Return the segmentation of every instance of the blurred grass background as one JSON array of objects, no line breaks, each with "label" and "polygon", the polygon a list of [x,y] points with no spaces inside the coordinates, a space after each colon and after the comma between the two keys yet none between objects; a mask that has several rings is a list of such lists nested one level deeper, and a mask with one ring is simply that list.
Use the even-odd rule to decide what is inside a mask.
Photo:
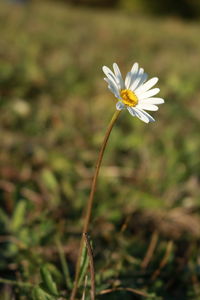
[{"label": "blurred grass background", "polygon": [[[102,1],[78,1],[74,3],[34,1],[25,6],[1,2],[0,7],[0,108],[1,112],[0,125],[1,146],[0,151],[0,264],[1,300],[12,300],[40,299],[36,293],[29,293],[43,281],[40,271],[41,265],[47,265],[63,298],[69,299],[69,285],[65,286],[60,248],[66,258],[71,276],[73,275],[81,231],[81,217],[87,200],[97,154],[108,123],[115,109],[115,100],[106,87],[101,69],[102,65],[111,66],[113,62],[117,62],[125,74],[137,60],[150,76],[159,76],[160,95],[167,101],[154,115],[157,121],[153,124],[147,125],[123,112],[113,130],[105,156],[98,184],[90,234],[93,242],[98,293],[108,288],[127,287],[145,291],[148,295],[147,299],[168,299],[173,300],[200,299],[199,278],[200,274],[199,255],[200,227],[199,178],[200,171],[199,150],[200,146],[199,131],[200,126],[199,105],[200,51],[198,9],[198,1],[183,1],[177,6],[166,0],[169,9],[155,5],[150,8],[145,1],[112,1],[110,9],[105,8]],[[111,293],[99,295],[98,299],[139,299],[143,297],[127,291],[118,291]],[[3,279],[16,280],[18,284],[4,283]],[[43,295],[43,299],[58,299],[58,297]],[[82,6],[91,4],[102,7],[97,8]],[[28,282],[34,287],[19,285]],[[194,18],[189,21],[179,17]],[[154,248],[152,256],[148,252]]]}]

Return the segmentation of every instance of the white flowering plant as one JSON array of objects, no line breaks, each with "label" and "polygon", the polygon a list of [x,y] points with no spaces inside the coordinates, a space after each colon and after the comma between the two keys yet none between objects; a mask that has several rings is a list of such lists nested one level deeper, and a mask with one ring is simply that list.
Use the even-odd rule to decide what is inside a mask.
[{"label": "white flowering plant", "polygon": [[114,62],[113,67],[114,72],[107,67],[108,66],[103,66],[103,71],[106,76],[104,79],[108,84],[108,88],[114,95],[118,100],[116,104],[117,110],[127,109],[130,114],[134,117],[137,117],[141,120],[147,123],[155,121],[155,119],[148,113],[145,111],[158,111],[158,105],[164,103],[163,98],[153,97],[158,94],[160,90],[159,88],[151,88],[158,82],[158,78],[154,77],[148,80],[148,75],[144,71],[144,69],[139,67],[138,63],[134,63],[131,69],[127,74],[124,81],[123,79],[118,65]]}]

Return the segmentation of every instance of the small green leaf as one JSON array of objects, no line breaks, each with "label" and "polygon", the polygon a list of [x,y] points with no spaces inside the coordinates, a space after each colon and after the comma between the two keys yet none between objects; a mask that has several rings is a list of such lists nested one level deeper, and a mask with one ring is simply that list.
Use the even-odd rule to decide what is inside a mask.
[{"label": "small green leaf", "polygon": [[17,205],[14,212],[11,222],[10,227],[11,230],[15,232],[19,229],[24,222],[26,209],[26,204],[25,200],[20,200]]},{"label": "small green leaf", "polygon": [[46,290],[53,295],[58,295],[58,292],[56,284],[53,280],[52,276],[47,267],[48,266],[43,266],[40,271],[42,279],[42,282]]},{"label": "small green leaf", "polygon": [[44,290],[37,286],[38,287],[34,287],[32,291],[32,299],[35,300],[57,300],[55,299],[57,298],[53,297],[46,292]]},{"label": "small green leaf", "polygon": [[57,180],[52,171],[48,169],[44,169],[42,172],[41,176],[44,183],[48,189],[54,192],[55,191],[57,191],[58,187],[58,185]]},{"label": "small green leaf", "polygon": [[0,217],[1,223],[2,223],[7,227],[9,224],[9,219],[7,215],[4,211],[4,210],[0,208]]}]

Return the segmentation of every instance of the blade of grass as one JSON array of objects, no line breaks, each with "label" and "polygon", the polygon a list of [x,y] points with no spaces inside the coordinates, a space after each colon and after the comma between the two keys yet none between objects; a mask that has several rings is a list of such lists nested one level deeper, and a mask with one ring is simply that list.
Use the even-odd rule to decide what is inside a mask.
[{"label": "blade of grass", "polygon": [[171,239],[167,244],[165,253],[163,259],[162,259],[158,268],[153,274],[151,278],[152,281],[154,281],[159,275],[161,271],[165,266],[167,263],[173,248],[173,242]]},{"label": "blade of grass", "polygon": [[141,268],[143,269],[147,268],[147,267],[149,264],[153,255],[155,249],[158,241],[158,234],[156,230],[152,235],[150,243],[145,256],[141,264]]},{"label": "blade of grass", "polygon": [[85,300],[86,289],[88,277],[87,275],[85,276],[84,287],[83,292],[81,300]]},{"label": "blade of grass", "polygon": [[72,281],[70,275],[68,264],[64,254],[63,248],[60,240],[59,237],[56,237],[55,241],[58,251],[61,263],[63,273],[65,277],[65,279],[66,287],[69,289],[73,288],[72,287]]},{"label": "blade of grass", "polygon": [[85,246],[84,246],[82,251],[81,260],[81,265],[79,278],[78,283],[78,285],[79,287],[82,282],[87,271],[88,266],[89,262],[89,260],[87,254],[87,250]]},{"label": "blade of grass", "polygon": [[95,300],[95,275],[94,264],[93,253],[87,233],[84,233],[84,236],[87,249],[89,260],[90,269],[91,281],[91,299],[94,300]]},{"label": "blade of grass", "polygon": [[134,294],[139,295],[145,297],[154,297],[142,291],[135,289],[127,287],[116,287],[114,288],[106,289],[99,292],[99,295],[102,295],[110,293],[117,291],[128,291]]},{"label": "blade of grass", "polygon": [[30,283],[26,282],[21,282],[13,280],[8,279],[0,278],[0,283],[2,283],[6,284],[19,286],[24,287],[33,288],[31,287],[35,286]]}]

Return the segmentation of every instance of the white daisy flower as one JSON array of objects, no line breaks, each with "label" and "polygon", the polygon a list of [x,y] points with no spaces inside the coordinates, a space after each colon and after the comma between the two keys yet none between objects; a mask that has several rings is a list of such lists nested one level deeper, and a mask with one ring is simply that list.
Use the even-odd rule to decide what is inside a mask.
[{"label": "white daisy flower", "polygon": [[114,72],[104,65],[102,69],[106,76],[107,77],[103,79],[108,83],[108,87],[119,101],[115,104],[118,111],[126,108],[133,117],[137,117],[146,123],[155,121],[153,117],[145,111],[154,111],[158,110],[158,105],[164,103],[164,100],[161,98],[153,97],[160,92],[160,88],[152,88],[158,81],[157,77],[152,78],[147,81],[148,75],[144,73],[144,69],[139,67],[138,63],[134,63],[130,72],[128,72],[124,81],[118,66],[115,62],[113,65]]}]

